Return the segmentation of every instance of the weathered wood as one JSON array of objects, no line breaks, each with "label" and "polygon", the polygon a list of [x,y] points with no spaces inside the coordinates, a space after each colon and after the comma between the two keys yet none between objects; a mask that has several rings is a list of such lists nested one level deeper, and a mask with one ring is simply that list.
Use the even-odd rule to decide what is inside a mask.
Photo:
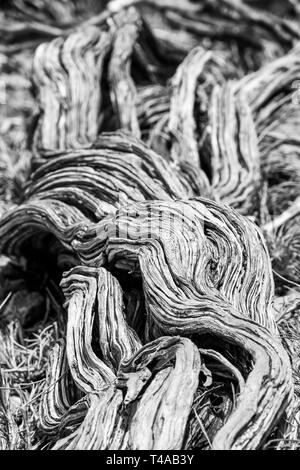
[{"label": "weathered wood", "polygon": [[[299,9],[294,1],[270,11],[270,6],[241,0],[201,1],[113,0],[109,2],[54,2],[13,0],[0,17],[0,51],[9,57],[26,50],[26,61],[18,59],[12,67],[0,55],[0,71],[5,73],[5,88],[10,81],[8,115],[1,113],[0,198],[0,254],[12,258],[1,266],[0,312],[1,316],[0,373],[0,444],[1,448],[150,450],[171,449],[268,449],[278,437],[296,442],[299,437],[298,305],[299,275],[299,113],[297,83],[299,72]],[[34,117],[34,97],[15,105],[19,91],[29,97],[31,77],[40,113]],[[21,356],[33,358],[37,369],[25,368]],[[30,129],[25,128],[30,118],[34,119]],[[21,120],[13,124],[18,112]],[[15,323],[10,323],[16,309]]]}]

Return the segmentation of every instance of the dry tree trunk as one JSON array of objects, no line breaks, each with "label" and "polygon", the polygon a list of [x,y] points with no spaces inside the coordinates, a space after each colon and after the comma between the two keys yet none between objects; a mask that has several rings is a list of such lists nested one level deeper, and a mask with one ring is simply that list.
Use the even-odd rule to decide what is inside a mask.
[{"label": "dry tree trunk", "polygon": [[[298,353],[299,228],[299,146],[297,131],[300,113],[295,104],[294,82],[299,74],[299,34],[294,17],[300,19],[297,2],[288,2],[286,17],[245,1],[198,2],[112,1],[96,7],[93,2],[70,1],[52,3],[15,0],[3,10],[7,25],[1,18],[0,27],[8,33],[1,45],[4,55],[28,53],[33,63],[30,75],[39,112],[31,129],[27,129],[26,165],[19,182],[12,171],[9,181],[13,190],[1,198],[5,203],[0,220],[0,252],[7,257],[1,270],[1,312],[0,379],[1,383],[0,408],[1,448],[102,449],[259,449],[273,442],[298,439],[299,392]],[[39,372],[38,379],[22,369],[22,355],[26,352]],[[295,287],[295,295],[273,277],[273,271]],[[11,392],[28,379],[29,392]],[[7,158],[0,168],[1,175],[8,175]],[[18,306],[20,292],[24,293],[24,305]],[[30,342],[32,333],[39,335],[37,342]],[[11,196],[19,183],[18,197]],[[21,409],[28,413],[19,419]]]}]

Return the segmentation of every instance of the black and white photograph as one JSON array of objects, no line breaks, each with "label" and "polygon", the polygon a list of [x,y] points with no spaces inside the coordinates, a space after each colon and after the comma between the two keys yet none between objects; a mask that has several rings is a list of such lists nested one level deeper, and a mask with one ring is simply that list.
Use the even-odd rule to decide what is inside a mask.
[{"label": "black and white photograph", "polygon": [[300,451],[300,0],[0,0],[0,452],[4,454],[61,455],[61,451],[96,451],[102,466],[136,468],[170,465],[200,468],[203,455],[212,455],[211,451]]}]

